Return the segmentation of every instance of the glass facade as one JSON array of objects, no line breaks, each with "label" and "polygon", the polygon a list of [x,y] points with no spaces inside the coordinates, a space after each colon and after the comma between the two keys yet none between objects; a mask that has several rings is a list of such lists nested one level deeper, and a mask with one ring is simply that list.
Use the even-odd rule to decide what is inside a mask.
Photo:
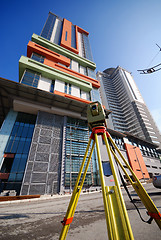
[{"label": "glass facade", "polygon": [[133,139],[128,138],[129,143],[134,146],[139,147],[143,156],[147,156],[155,158],[158,158],[159,160],[159,154],[156,149],[156,148],[153,147],[147,144],[147,145],[141,142],[136,141]]},{"label": "glass facade", "polygon": [[91,50],[88,36],[84,34],[82,34],[84,43],[85,53],[85,57],[90,60],[93,61],[93,59]]},{"label": "glass facade", "polygon": [[76,36],[75,27],[76,26],[72,25],[71,36],[71,46],[74,48],[76,48]]},{"label": "glass facade", "polygon": [[64,91],[66,94],[70,94],[71,96],[71,84],[65,83],[64,90]]},{"label": "glass facade", "polygon": [[31,59],[32,59],[39,62],[44,63],[44,61],[45,57],[40,55],[36,53],[33,53],[31,57]]},{"label": "glass facade", "polygon": [[[90,134],[88,128],[87,122],[85,121],[68,117],[67,119],[66,134],[66,144],[65,165],[65,187],[69,188],[74,186],[80,168],[85,152],[88,143],[89,135]],[[92,185],[94,186],[97,185],[97,180],[98,182],[97,175],[97,169],[95,152],[93,152],[93,155],[89,166],[84,184],[84,186],[88,187]]]},{"label": "glass facade", "polygon": [[39,73],[26,69],[22,78],[21,83],[37,88],[39,79],[40,79],[40,73]]},{"label": "glass facade", "polygon": [[54,43],[55,43],[59,45],[61,44],[61,39],[63,26],[63,22],[60,18],[59,21],[58,19],[57,17],[58,22],[59,22],[58,27],[56,29],[56,34],[55,32],[56,37],[54,39]]},{"label": "glass facade", "polygon": [[48,16],[47,20],[43,29],[40,35],[41,36],[49,40],[50,40],[54,25],[55,24],[56,16],[50,13]]},{"label": "glass facade", "polygon": [[[124,141],[122,137],[118,137],[118,136],[111,135],[112,138],[115,143],[120,150],[125,150],[124,143]],[[102,142],[105,146],[105,143],[102,137]]]},{"label": "glass facade", "polygon": [[96,88],[92,88],[91,93],[91,99],[93,102],[98,101],[101,103],[100,94],[98,89]]},{"label": "glass facade", "polygon": [[36,119],[36,116],[34,115],[29,114],[25,113],[18,113],[16,120],[11,133],[10,137],[6,146],[5,153],[8,154],[14,154],[14,158],[10,165],[10,173],[6,187],[7,190],[16,190],[19,195],[19,193],[25,169],[29,151],[31,143],[33,133]]},{"label": "glass facade", "polygon": [[50,92],[53,93],[54,91],[54,89],[55,81],[52,81],[50,88]]},{"label": "glass facade", "polygon": [[95,71],[89,68],[87,68],[88,74],[88,76],[94,79],[96,79],[96,76]]}]

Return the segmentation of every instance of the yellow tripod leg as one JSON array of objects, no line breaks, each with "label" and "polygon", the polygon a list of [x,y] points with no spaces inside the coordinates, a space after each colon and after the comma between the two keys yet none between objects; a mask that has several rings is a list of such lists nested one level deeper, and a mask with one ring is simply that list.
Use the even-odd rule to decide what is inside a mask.
[{"label": "yellow tripod leg", "polygon": [[73,219],[76,208],[81,191],[82,188],[84,183],[87,172],[92,155],[94,149],[95,141],[93,141],[93,144],[88,158],[84,172],[82,178],[80,185],[79,184],[81,177],[82,173],[85,163],[87,157],[91,142],[91,138],[90,138],[88,143],[84,157],[81,165],[80,169],[75,185],[72,196],[71,197],[69,205],[67,210],[66,215],[63,221],[62,220],[63,227],[60,235],[59,240],[65,240],[71,223]]},{"label": "yellow tripod leg", "polygon": [[134,239],[129,219],[124,201],[121,191],[120,187],[116,173],[115,167],[113,162],[109,144],[107,140],[106,133],[103,133],[103,135],[108,155],[112,172],[114,178],[115,186],[110,187],[106,187],[106,195],[109,211],[109,215],[108,224],[110,225],[109,238],[115,240],[122,240],[122,239],[126,240],[130,240]]},{"label": "yellow tripod leg", "polygon": [[128,168],[132,175],[135,181],[134,183],[128,174],[119,160],[115,153],[111,147],[111,152],[112,152],[116,160],[120,166],[131,183],[136,192],[140,198],[142,202],[148,211],[148,213],[156,222],[160,229],[161,229],[161,215],[159,211],[148,194],[143,186],[135,174],[130,166],[127,162],[123,155],[121,153],[117,146],[111,137],[109,133],[108,132],[108,137],[111,142],[124,162],[127,168]]},{"label": "yellow tripod leg", "polygon": [[[105,214],[107,227],[107,228],[108,233],[109,237],[112,231],[112,227],[109,220],[110,220],[109,211],[107,201],[106,195],[105,184],[103,172],[103,169],[101,159],[100,151],[98,142],[98,138],[97,134],[93,135],[95,136],[96,147],[97,153],[98,163],[99,167],[100,181],[101,181],[102,193],[104,205]],[[112,239],[114,238],[109,238]]]}]

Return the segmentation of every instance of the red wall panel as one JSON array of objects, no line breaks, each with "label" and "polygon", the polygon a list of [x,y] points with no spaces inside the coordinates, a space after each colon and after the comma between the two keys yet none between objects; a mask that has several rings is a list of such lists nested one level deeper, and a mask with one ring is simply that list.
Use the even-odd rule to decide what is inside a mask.
[{"label": "red wall panel", "polygon": [[145,163],[143,159],[143,157],[139,148],[140,147],[136,147],[132,145],[128,144],[125,143],[125,146],[127,153],[129,161],[129,163],[134,172],[138,178],[139,179],[150,178]]},{"label": "red wall panel", "polygon": [[[72,23],[69,21],[65,19],[63,21],[63,28],[62,32],[61,43],[60,45],[65,48],[77,54],[79,53],[78,49],[76,49],[72,47],[71,46],[71,33]],[[78,45],[76,42],[76,47],[78,47]],[[77,41],[77,37],[76,35],[76,39]],[[77,36],[77,31],[76,34]]]}]

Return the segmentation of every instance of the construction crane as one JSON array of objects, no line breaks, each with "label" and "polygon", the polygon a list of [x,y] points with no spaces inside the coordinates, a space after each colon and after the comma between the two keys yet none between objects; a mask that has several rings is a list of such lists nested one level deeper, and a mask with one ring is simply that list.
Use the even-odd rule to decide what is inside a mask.
[{"label": "construction crane", "polygon": [[[159,64],[154,66],[146,69],[140,70],[136,70],[139,72],[141,73],[139,74],[148,74],[153,73],[157,71],[161,70],[161,63]],[[159,51],[154,57],[151,61],[149,65],[151,64],[160,52],[161,51],[161,47],[157,44],[156,44],[159,49]]]}]

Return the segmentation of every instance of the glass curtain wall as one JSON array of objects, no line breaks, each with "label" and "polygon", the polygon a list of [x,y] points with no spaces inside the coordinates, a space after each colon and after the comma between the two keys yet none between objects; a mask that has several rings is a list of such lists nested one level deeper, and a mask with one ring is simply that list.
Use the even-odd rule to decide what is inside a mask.
[{"label": "glass curtain wall", "polygon": [[74,48],[76,48],[76,31],[75,33],[76,29],[75,31],[75,27],[76,26],[72,25],[71,34],[71,46]]},{"label": "glass curtain wall", "polygon": [[41,36],[49,40],[50,40],[54,25],[55,24],[56,16],[50,13],[49,12],[48,18],[40,35]]},{"label": "glass curtain wall", "polygon": [[33,53],[31,57],[31,59],[32,59],[39,62],[44,63],[44,61],[45,57],[36,53]]},{"label": "glass curtain wall", "polygon": [[92,53],[91,50],[88,36],[84,34],[82,34],[83,38],[84,45],[85,51],[85,57],[90,60],[93,61]]},{"label": "glass curtain wall", "polygon": [[37,88],[40,77],[40,73],[39,73],[26,69],[22,78],[21,83],[24,84]]},{"label": "glass curtain wall", "polygon": [[[66,149],[65,170],[65,187],[68,188],[72,189],[74,187],[76,180],[85,152],[88,142],[90,134],[88,128],[87,122],[85,121],[68,117],[67,119],[66,134]],[[87,173],[86,178],[84,183],[84,187],[87,187],[94,186],[98,185],[97,172],[97,168],[95,151],[94,150],[93,154]]]},{"label": "glass curtain wall", "polygon": [[5,153],[10,153],[14,154],[13,164],[12,164],[8,181],[6,185],[6,189],[9,190],[16,190],[19,195],[19,193],[25,169],[29,151],[31,143],[33,133],[36,120],[36,116],[34,115],[23,113],[18,113],[18,115],[12,130],[10,137],[6,146]]}]

